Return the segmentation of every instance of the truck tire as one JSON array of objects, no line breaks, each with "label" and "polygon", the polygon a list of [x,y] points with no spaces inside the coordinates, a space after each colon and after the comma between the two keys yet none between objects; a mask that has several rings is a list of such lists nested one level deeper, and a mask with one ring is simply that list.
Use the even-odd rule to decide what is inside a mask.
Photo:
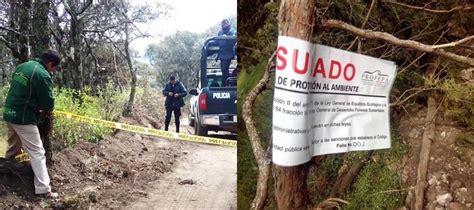
[{"label": "truck tire", "polygon": [[193,116],[193,119],[191,113],[189,113],[188,116],[188,125],[192,127],[196,126],[195,125],[195,120]]},{"label": "truck tire", "polygon": [[206,136],[208,135],[208,131],[207,127],[203,127],[199,122],[199,120],[195,120],[195,124],[194,127],[195,131],[195,135],[202,136]]}]

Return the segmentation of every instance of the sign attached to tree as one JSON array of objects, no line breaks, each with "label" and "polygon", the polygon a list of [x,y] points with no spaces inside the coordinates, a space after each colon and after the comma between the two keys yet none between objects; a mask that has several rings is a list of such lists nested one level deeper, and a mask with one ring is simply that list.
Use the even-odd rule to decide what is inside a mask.
[{"label": "sign attached to tree", "polygon": [[278,165],[285,166],[294,166],[308,162],[313,156],[354,151],[382,149],[390,148],[389,103],[388,97],[395,78],[396,66],[393,62],[317,44],[312,44],[302,40],[284,36],[280,36],[277,51],[277,61],[273,107],[273,162]]}]

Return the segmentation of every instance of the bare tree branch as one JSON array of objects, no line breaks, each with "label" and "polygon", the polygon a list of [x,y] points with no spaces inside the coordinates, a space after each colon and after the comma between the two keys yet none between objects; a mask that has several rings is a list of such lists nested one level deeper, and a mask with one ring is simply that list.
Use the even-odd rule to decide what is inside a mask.
[{"label": "bare tree branch", "polygon": [[262,146],[260,138],[258,134],[257,129],[253,120],[252,115],[253,105],[257,97],[262,91],[266,89],[267,83],[269,82],[273,67],[272,64],[276,54],[276,50],[272,55],[268,61],[267,67],[263,77],[262,77],[258,83],[250,92],[246,98],[242,110],[242,115],[250,140],[252,147],[253,153],[257,162],[259,170],[257,186],[256,195],[251,205],[251,209],[262,209],[266,198],[267,197],[268,179],[270,175],[270,166],[271,160],[265,155],[265,151]]},{"label": "bare tree branch", "polygon": [[126,53],[122,51],[110,37],[106,36],[103,36],[107,39],[108,39],[115,49],[118,50],[122,57],[123,56],[125,58],[127,57]]},{"label": "bare tree branch", "polygon": [[[414,60],[408,65],[401,70],[396,73],[399,74],[400,74],[407,70],[409,67],[413,65],[427,53],[425,52],[423,53]],[[438,43],[444,36],[448,31],[447,30],[443,32],[440,36],[435,42],[434,44]]]},{"label": "bare tree branch", "polygon": [[63,0],[61,1],[63,4],[66,12],[70,14],[71,16],[75,16],[74,10],[73,12],[70,6],[66,0]]},{"label": "bare tree branch", "polygon": [[84,32],[101,33],[106,32],[112,29],[115,29],[124,25],[125,24],[129,24],[133,22],[129,20],[126,21],[120,22],[114,25],[108,26],[103,28],[93,29],[84,29],[83,32]]},{"label": "bare tree branch", "polygon": [[435,48],[432,46],[421,43],[416,41],[410,40],[406,40],[400,39],[388,33],[370,30],[364,30],[351,25],[346,23],[342,21],[330,19],[322,22],[323,27],[334,28],[344,30],[359,36],[371,39],[377,39],[385,41],[395,45],[410,48],[424,52],[431,53],[437,55],[462,63],[474,66],[474,59],[464,56],[458,55],[454,53],[448,52],[442,49]]},{"label": "bare tree branch", "polygon": [[91,6],[93,2],[92,0],[88,0],[80,11],[78,11],[77,15],[81,15],[83,13]]},{"label": "bare tree branch", "polygon": [[385,3],[389,3],[394,4],[405,7],[418,10],[422,10],[428,12],[434,13],[441,14],[451,13],[458,10],[468,11],[472,9],[472,7],[465,7],[461,6],[455,7],[449,10],[438,10],[430,9],[423,7],[414,6],[398,2],[394,1],[382,1]]},{"label": "bare tree branch", "polygon": [[21,57],[20,52],[17,50],[16,50],[14,46],[2,36],[0,36],[0,41],[2,41],[5,45],[8,49],[9,48],[12,53],[13,57],[17,58]]},{"label": "bare tree branch", "polygon": [[[364,29],[374,8],[376,3],[376,0],[372,0],[372,2],[367,14],[361,27],[361,29]],[[360,43],[360,38],[357,36],[346,50],[350,50],[356,42],[357,41],[359,41],[359,45]],[[359,52],[361,50],[359,49],[358,49]],[[360,46],[358,47],[360,48]]]},{"label": "bare tree branch", "polygon": [[[442,90],[439,88],[412,88],[403,92],[401,96],[393,103],[390,104],[390,106],[397,106],[401,105],[407,101],[411,98],[420,93],[425,91],[434,90]],[[402,97],[409,92],[412,92],[410,91],[414,91],[416,92],[406,97],[402,100]]]},{"label": "bare tree branch", "polygon": [[0,30],[3,30],[8,31],[21,36],[33,36],[31,35],[23,34],[17,31],[6,27],[0,26]]},{"label": "bare tree branch", "polygon": [[454,47],[466,42],[470,41],[470,40],[474,39],[474,35],[472,35],[470,36],[465,38],[454,42],[444,44],[436,45],[431,46],[435,49],[449,47]]}]

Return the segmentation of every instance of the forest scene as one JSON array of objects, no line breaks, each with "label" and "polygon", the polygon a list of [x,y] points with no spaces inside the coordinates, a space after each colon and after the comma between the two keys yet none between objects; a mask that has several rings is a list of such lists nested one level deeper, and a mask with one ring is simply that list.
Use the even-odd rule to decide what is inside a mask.
[{"label": "forest scene", "polygon": [[[239,100],[238,169],[238,199],[239,209],[430,209],[471,209],[473,204],[473,192],[474,156],[474,82],[473,65],[474,42],[473,33],[474,15],[472,2],[466,1],[316,1],[296,1],[292,0],[270,1],[249,1],[243,0],[238,3],[239,17],[246,16],[239,20],[239,47],[241,72],[238,81]],[[282,167],[272,163],[272,140],[282,137],[272,135],[272,107],[275,88],[275,58],[278,36],[289,36],[315,43],[392,61],[397,65],[396,78],[389,97],[390,113],[391,148],[382,150],[341,153],[313,157],[307,164],[291,167]]]},{"label": "forest scene", "polygon": [[[225,11],[213,17],[213,21],[204,23],[202,28],[192,31],[184,27],[176,31],[166,28],[167,22],[190,18],[177,15],[182,9],[179,2],[153,1],[144,2],[121,0],[114,1],[72,0],[31,0],[11,1],[0,1],[0,50],[1,54],[0,105],[4,107],[13,73],[18,65],[37,57],[49,49],[55,50],[61,59],[57,72],[51,75],[55,101],[54,110],[104,120],[161,130],[165,129],[165,97],[161,91],[171,76],[175,76],[188,90],[198,86],[199,61],[204,40],[217,35],[222,19],[228,19],[236,29],[236,13]],[[32,170],[20,164],[8,165],[3,158],[0,167],[0,208],[39,208],[134,207],[150,208],[155,205],[157,199],[169,199],[165,202],[173,202],[171,191],[165,189],[180,187],[182,180],[191,185],[199,178],[199,174],[172,175],[177,167],[185,172],[198,165],[184,165],[180,163],[197,161],[202,155],[210,156],[214,154],[227,159],[222,161],[233,161],[236,157],[235,148],[222,148],[150,136],[77,121],[55,114],[49,133],[46,137],[50,148],[44,143],[52,189],[60,195],[57,199],[36,201],[34,191]],[[218,203],[207,204],[205,200],[200,202],[190,202],[198,198],[181,197],[182,203],[172,205],[235,206],[235,200],[230,189]],[[185,103],[181,116],[181,133],[193,134],[193,128],[187,125],[186,117],[189,109],[189,94],[184,99]],[[4,156],[7,149],[7,126],[2,122],[0,132],[0,157]],[[212,183],[206,184],[203,179],[188,190],[214,190]],[[161,24],[166,33],[154,33],[147,24]],[[225,183],[229,189],[235,187],[232,179]],[[228,170],[236,170],[234,164],[228,164]],[[174,119],[169,129],[174,132]],[[143,39],[149,39],[145,46]]]}]

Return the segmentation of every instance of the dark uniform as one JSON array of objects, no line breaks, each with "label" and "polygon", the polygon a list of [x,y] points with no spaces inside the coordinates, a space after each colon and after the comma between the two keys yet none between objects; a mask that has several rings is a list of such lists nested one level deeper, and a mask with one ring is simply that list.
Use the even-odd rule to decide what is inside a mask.
[{"label": "dark uniform", "polygon": [[[179,129],[180,123],[179,118],[181,114],[181,107],[183,107],[185,103],[183,99],[187,94],[186,88],[184,86],[180,81],[176,81],[175,85],[170,82],[168,82],[163,90],[163,95],[166,96],[165,105],[166,110],[165,125],[165,129],[167,132],[171,118],[172,112],[174,112],[175,120],[176,130],[179,134]],[[173,96],[169,96],[169,92],[173,92]],[[174,94],[178,94],[177,98],[176,96],[175,98]]]},{"label": "dark uniform", "polygon": [[[235,41],[233,43],[231,42],[225,41],[223,40],[219,42],[219,46],[220,48],[218,56],[221,62],[222,80],[222,86],[227,86],[226,81],[229,76],[229,68],[231,61],[234,57],[235,55],[233,47],[234,47]],[[233,28],[230,26],[230,22],[226,19],[222,21],[222,28],[223,29],[218,32],[218,36],[237,36],[237,31]]]}]

